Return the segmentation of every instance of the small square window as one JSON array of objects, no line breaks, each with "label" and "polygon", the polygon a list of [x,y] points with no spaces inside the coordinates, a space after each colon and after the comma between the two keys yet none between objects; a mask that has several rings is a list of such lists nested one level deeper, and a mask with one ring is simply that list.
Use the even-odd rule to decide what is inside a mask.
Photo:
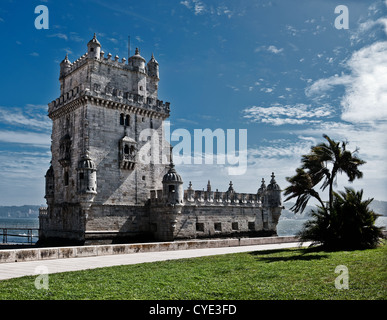
[{"label": "small square window", "polygon": [[222,231],[221,223],[214,223],[214,227],[215,231],[219,231],[218,232]]},{"label": "small square window", "polygon": [[204,223],[196,223],[196,231],[200,232],[204,232]]},{"label": "small square window", "polygon": [[233,222],[232,225],[232,230],[238,230],[239,229],[238,222]]},{"label": "small square window", "polygon": [[248,222],[248,229],[251,230],[255,230],[255,222]]}]

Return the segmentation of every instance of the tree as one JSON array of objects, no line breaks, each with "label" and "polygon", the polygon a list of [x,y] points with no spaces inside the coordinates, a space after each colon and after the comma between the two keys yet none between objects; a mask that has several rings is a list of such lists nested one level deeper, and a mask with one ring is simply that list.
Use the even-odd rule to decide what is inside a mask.
[{"label": "tree", "polygon": [[[338,173],[344,173],[349,177],[349,182],[353,182],[357,178],[362,178],[363,174],[358,168],[361,165],[367,163],[356,156],[358,149],[352,152],[346,150],[347,142],[335,142],[326,135],[322,135],[328,143],[322,143],[312,147],[310,153],[302,156],[301,163],[301,167],[296,170],[296,176],[285,178],[292,184],[285,189],[285,195],[290,195],[284,200],[287,201],[296,197],[296,203],[291,209],[296,213],[303,212],[311,196],[320,202],[322,210],[329,212],[332,207],[334,194],[333,187],[336,181]],[[319,194],[315,189],[321,182],[322,192],[328,187],[329,200],[327,204],[322,201]]]},{"label": "tree", "polygon": [[312,210],[311,214],[312,218],[305,223],[302,230],[297,234],[301,241],[312,241],[312,244],[323,244],[324,247],[332,249],[357,249],[372,248],[376,246],[382,236],[382,227],[375,226],[375,221],[379,215],[369,208],[369,205],[374,199],[362,200],[363,194],[363,190],[357,192],[351,188],[345,188],[345,192],[334,193],[334,198],[331,211],[329,213],[320,207],[316,211]]},{"label": "tree", "polygon": [[[296,203],[291,209],[294,213],[303,212],[310,198],[315,198],[319,203],[317,209],[311,212],[312,219],[306,222],[298,235],[302,241],[312,241],[312,244],[322,244],[327,247],[356,248],[374,247],[382,236],[380,228],[375,227],[374,223],[378,215],[367,207],[374,199],[362,201],[363,191],[357,192],[347,187],[345,192],[336,193],[333,189],[339,172],[347,175],[349,182],[362,178],[363,174],[358,168],[366,162],[357,157],[358,148],[352,152],[346,150],[347,142],[338,143],[331,139],[327,135],[323,135],[327,142],[312,147],[310,153],[302,156],[301,167],[296,169],[296,175],[286,178],[290,185],[285,189],[286,201],[296,197]],[[323,191],[328,187],[328,201],[324,203],[317,190],[318,186]]]}]

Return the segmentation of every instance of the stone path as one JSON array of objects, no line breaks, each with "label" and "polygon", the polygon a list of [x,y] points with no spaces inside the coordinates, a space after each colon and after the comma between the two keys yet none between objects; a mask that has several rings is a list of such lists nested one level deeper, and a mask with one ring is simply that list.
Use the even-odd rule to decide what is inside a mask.
[{"label": "stone path", "polygon": [[[38,275],[42,272],[37,270],[46,270],[45,272],[49,274],[54,273],[82,270],[122,265],[126,265],[169,260],[226,254],[232,253],[258,251],[297,247],[300,243],[295,242],[291,243],[269,244],[246,246],[230,247],[199,249],[195,249],[155,252],[150,252],[126,254],[86,257],[33,261],[5,263],[0,264],[0,280],[15,278],[30,275]],[[303,246],[308,246],[310,243],[304,243]]]}]

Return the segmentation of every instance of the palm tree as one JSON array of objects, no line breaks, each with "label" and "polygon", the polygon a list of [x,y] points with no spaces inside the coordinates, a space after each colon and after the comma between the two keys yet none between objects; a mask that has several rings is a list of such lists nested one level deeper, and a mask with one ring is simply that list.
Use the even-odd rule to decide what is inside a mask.
[{"label": "palm tree", "polygon": [[312,245],[321,244],[326,248],[345,249],[355,249],[372,248],[376,246],[382,236],[382,227],[375,227],[375,221],[379,215],[369,208],[369,205],[374,199],[362,200],[363,194],[363,190],[357,192],[351,188],[345,188],[345,192],[334,193],[333,205],[329,214],[319,206],[317,210],[312,210],[311,215],[312,218],[305,223],[302,230],[297,234],[302,242],[308,241],[312,241]]},{"label": "palm tree", "polygon": [[[301,168],[297,168],[295,176],[286,178],[291,185],[285,189],[285,195],[290,195],[285,201],[297,197],[296,205],[291,208],[295,212],[303,211],[311,196],[315,198],[319,201],[323,210],[328,212],[332,209],[334,193],[333,189],[338,173],[345,173],[348,177],[351,183],[357,178],[362,178],[363,174],[358,168],[361,165],[367,163],[355,155],[358,149],[352,152],[346,150],[347,142],[336,142],[324,134],[323,136],[327,141],[327,143],[322,143],[312,147],[310,153],[302,156],[301,163]],[[314,188],[322,182],[321,188],[323,192],[329,186],[329,198],[328,205],[324,204],[317,192]]]},{"label": "palm tree", "polygon": [[379,238],[382,237],[382,230],[383,228],[375,226],[375,221],[379,215],[369,208],[369,204],[373,201],[373,198],[362,201],[363,190],[357,192],[351,188],[345,188],[345,192],[334,193],[333,211],[332,220],[333,227],[336,229],[336,233],[339,235],[338,240],[342,247],[349,248],[372,248],[379,242]]},{"label": "palm tree", "polygon": [[[310,153],[302,156],[301,167],[296,169],[296,175],[286,178],[290,185],[285,189],[286,201],[296,197],[296,204],[291,208],[295,213],[303,212],[310,198],[315,198],[319,203],[317,210],[312,210],[311,219],[306,222],[298,235],[301,241],[312,241],[312,244],[322,244],[326,247],[335,248],[370,248],[376,246],[382,234],[381,229],[373,225],[378,215],[367,207],[374,199],[362,200],[363,190],[356,192],[350,188],[346,188],[344,192],[335,193],[333,188],[336,183],[337,175],[343,173],[347,175],[349,182],[353,182],[355,179],[362,178],[363,174],[358,168],[366,162],[354,155],[358,150],[351,152],[346,149],[347,142],[336,142],[324,134],[325,142],[312,147]],[[316,189],[318,185],[323,191],[328,187],[329,200],[324,203]]]},{"label": "palm tree", "polygon": [[297,197],[295,205],[290,209],[296,212],[303,212],[307,204],[311,197],[315,198],[320,203],[322,208],[325,210],[325,206],[324,203],[320,197],[318,192],[313,189],[318,182],[313,180],[313,176],[311,175],[302,168],[296,168],[296,176],[285,178],[292,184],[286,188],[284,194],[287,195],[291,195],[284,201],[288,201],[289,199]]}]

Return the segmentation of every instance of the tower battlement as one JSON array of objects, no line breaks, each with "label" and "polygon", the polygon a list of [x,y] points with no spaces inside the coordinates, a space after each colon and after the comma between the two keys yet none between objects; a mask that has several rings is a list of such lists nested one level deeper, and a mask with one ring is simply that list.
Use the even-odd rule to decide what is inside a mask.
[{"label": "tower battlement", "polygon": [[112,93],[110,91],[101,92],[97,87],[92,91],[87,88],[85,89],[81,85],[70,90],[48,104],[48,112],[50,117],[55,117],[62,112],[61,107],[66,106],[71,102],[75,102],[78,98],[83,98],[83,100],[89,100],[94,101],[98,104],[113,108],[125,110],[136,113],[140,115],[145,115],[157,118],[168,118],[170,113],[170,103],[150,97],[146,97],[137,93],[123,92],[117,89],[113,88]]},{"label": "tower battlement", "polygon": [[[88,51],[73,62],[70,61],[66,55],[67,59],[66,67],[61,74],[61,77],[65,77],[83,66],[91,59],[92,59],[108,66],[116,68],[122,70],[126,71],[139,72],[147,74],[149,69],[145,67],[141,68],[132,64],[130,57],[128,61],[124,56],[121,60],[117,54],[113,59],[111,52],[110,54],[109,52],[105,58],[105,52],[101,51],[99,58],[95,57],[89,57]],[[151,59],[149,62],[152,62],[152,57]],[[66,59],[62,62],[66,61]]]}]

